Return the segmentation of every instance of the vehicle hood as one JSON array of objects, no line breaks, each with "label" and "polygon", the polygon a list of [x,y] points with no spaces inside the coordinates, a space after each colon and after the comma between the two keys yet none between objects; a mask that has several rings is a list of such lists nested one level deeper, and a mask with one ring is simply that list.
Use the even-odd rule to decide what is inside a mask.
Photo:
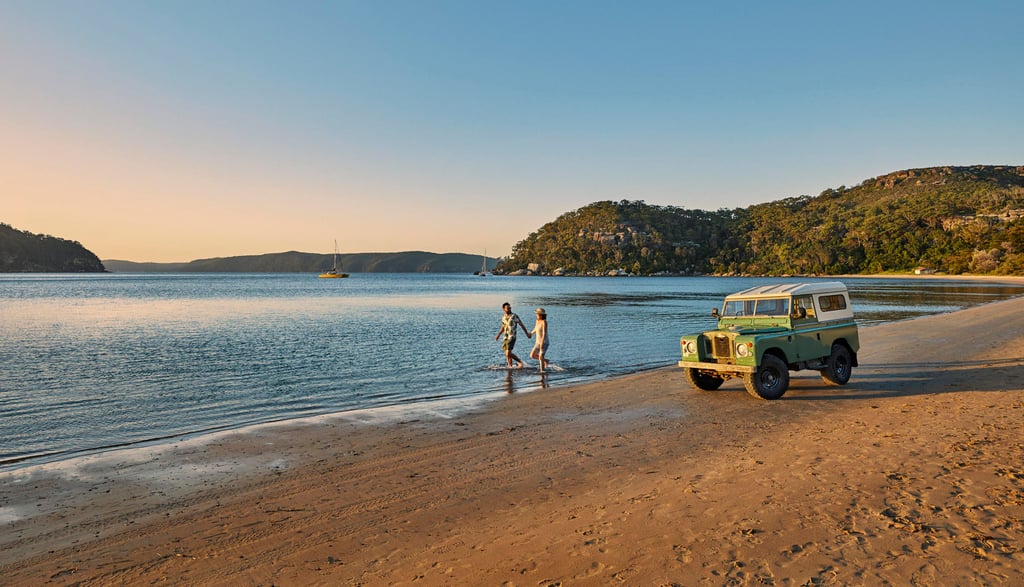
[{"label": "vehicle hood", "polygon": [[760,327],[735,325],[727,328],[721,329],[718,331],[742,335],[772,334],[788,332],[789,328],[772,326],[773,327]]}]

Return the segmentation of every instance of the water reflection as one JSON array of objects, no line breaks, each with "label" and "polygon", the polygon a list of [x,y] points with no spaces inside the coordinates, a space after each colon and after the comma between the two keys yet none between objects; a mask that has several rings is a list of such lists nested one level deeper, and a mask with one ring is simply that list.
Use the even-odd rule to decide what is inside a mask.
[{"label": "water reflection", "polygon": [[909,280],[889,280],[861,278],[847,280],[858,322],[863,325],[903,320],[950,312],[976,305],[1013,297],[1024,294],[1024,285],[957,281]]},{"label": "water reflection", "polygon": [[689,292],[639,293],[612,293],[590,292],[588,293],[578,293],[548,298],[540,298],[541,305],[589,307],[597,307],[621,305],[629,306],[652,305],[661,302],[684,302],[702,300],[717,300],[721,297],[719,293]]},{"label": "water reflection", "polygon": [[504,378],[504,389],[506,393],[512,394],[518,391],[526,391],[540,389],[548,389],[551,384],[550,379],[553,377],[557,380],[556,372],[550,371],[541,372],[536,371],[529,367],[522,369],[507,369]]}]

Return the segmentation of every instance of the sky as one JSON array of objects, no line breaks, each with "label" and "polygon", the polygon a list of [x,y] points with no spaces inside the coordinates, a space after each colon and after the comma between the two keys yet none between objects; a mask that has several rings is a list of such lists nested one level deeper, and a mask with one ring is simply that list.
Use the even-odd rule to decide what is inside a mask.
[{"label": "sky", "polygon": [[167,262],[294,250],[330,253],[336,239],[342,252],[433,251],[507,256],[515,243],[560,215],[595,201],[624,199],[704,210],[739,207],[823,191],[903,169],[944,165],[1024,164],[1024,3],[1017,1],[632,1],[340,0],[332,2],[0,0],[0,221],[19,229],[79,241],[102,259]]}]

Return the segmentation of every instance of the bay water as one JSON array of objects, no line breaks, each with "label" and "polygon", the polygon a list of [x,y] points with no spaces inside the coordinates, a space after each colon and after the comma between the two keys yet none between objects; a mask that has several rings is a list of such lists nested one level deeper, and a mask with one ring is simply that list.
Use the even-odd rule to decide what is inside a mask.
[{"label": "bay water", "polygon": [[[710,310],[727,294],[760,284],[820,280],[808,279],[691,277],[579,278],[491,277],[444,274],[353,274],[349,279],[322,279],[306,274],[0,274],[0,471],[108,449],[269,422],[324,414],[415,405],[471,406],[513,392],[524,392],[671,365],[677,361],[679,335],[713,327]],[[861,326],[943,312],[1024,294],[1024,286],[978,281],[845,278]],[[532,329],[535,307],[547,309],[553,368],[543,375],[527,357],[532,343],[521,331],[515,352],[530,365],[524,370],[507,370],[497,333],[506,300]]]}]

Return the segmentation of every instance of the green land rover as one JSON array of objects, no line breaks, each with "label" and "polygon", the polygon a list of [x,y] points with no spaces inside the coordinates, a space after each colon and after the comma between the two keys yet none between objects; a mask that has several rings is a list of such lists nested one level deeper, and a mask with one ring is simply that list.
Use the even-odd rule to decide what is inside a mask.
[{"label": "green land rover", "polygon": [[857,366],[858,332],[846,286],[840,282],[817,282],[760,286],[726,296],[721,312],[715,308],[711,314],[718,319],[718,330],[683,336],[680,341],[682,360],[678,362],[691,386],[703,390],[717,390],[727,378],[742,377],[748,393],[762,399],[779,399],[789,386],[789,370],[819,370],[823,379],[829,385],[844,385],[849,381],[853,367]]}]

